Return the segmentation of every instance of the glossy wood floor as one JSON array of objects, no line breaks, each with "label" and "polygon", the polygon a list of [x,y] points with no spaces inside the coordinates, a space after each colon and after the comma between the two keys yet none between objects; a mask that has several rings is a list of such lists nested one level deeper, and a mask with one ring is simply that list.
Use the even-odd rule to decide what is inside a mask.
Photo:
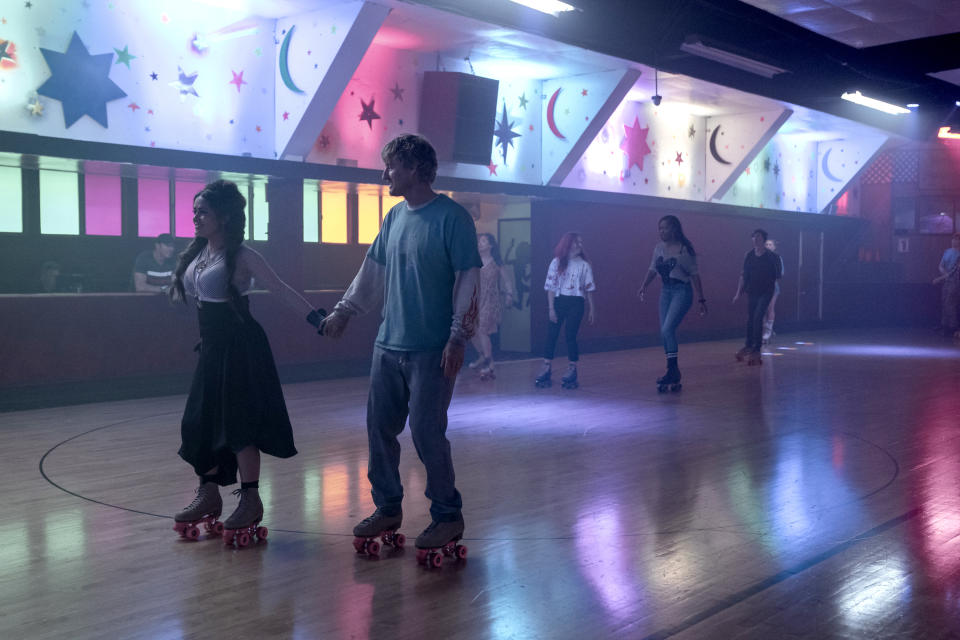
[{"label": "glossy wood floor", "polygon": [[[191,501],[195,480],[176,455],[182,396],[0,414],[5,486],[0,524],[0,638],[468,638],[472,639],[583,638],[960,638],[960,349],[928,332],[818,332],[778,337],[762,368],[734,363],[735,341],[682,345],[683,391],[659,395],[652,380],[663,371],[662,349],[586,355],[581,362],[581,389],[533,389],[537,361],[502,363],[495,381],[485,383],[465,371],[451,407],[451,437],[466,521],[467,562],[429,571],[417,565],[412,548],[375,561],[354,554],[349,530],[372,509],[366,477],[365,378],[290,385],[285,390],[301,454],[289,460],[265,459],[261,483],[270,535],[266,542],[243,550],[227,549],[217,540],[185,542],[172,531],[169,516]],[[405,432],[402,472],[407,492],[404,532],[412,538],[428,523],[422,467]],[[227,514],[236,500],[225,492]]]}]

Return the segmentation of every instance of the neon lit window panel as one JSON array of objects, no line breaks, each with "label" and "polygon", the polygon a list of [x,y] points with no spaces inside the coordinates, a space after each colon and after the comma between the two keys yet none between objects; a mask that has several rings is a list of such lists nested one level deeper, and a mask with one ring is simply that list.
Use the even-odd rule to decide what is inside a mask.
[{"label": "neon lit window panel", "polygon": [[138,178],[138,236],[143,237],[155,237],[162,233],[170,233],[170,211],[169,180],[163,179]]},{"label": "neon lit window panel", "polygon": [[79,186],[77,173],[41,169],[39,173],[40,191],[40,218],[42,234],[79,235]]},{"label": "neon lit window panel", "polygon": [[23,227],[21,170],[17,167],[8,167],[0,166],[0,191],[3,195],[3,205],[0,209],[0,232],[11,233],[23,233]]},{"label": "neon lit window panel", "polygon": [[347,194],[343,192],[321,192],[321,236],[322,242],[332,244],[347,244]]},{"label": "neon lit window panel", "polygon": [[122,232],[122,225],[121,180],[120,176],[108,175],[84,174],[85,192],[85,235],[114,236],[120,236]]},{"label": "neon lit window panel", "polygon": [[175,237],[192,238],[195,234],[195,228],[193,222],[193,208],[195,195],[204,188],[204,184],[199,182],[175,181],[175,198],[174,202],[175,212]]},{"label": "neon lit window panel", "polygon": [[360,193],[358,196],[358,242],[361,244],[371,244],[378,234],[380,226],[380,199],[378,194],[370,194]]},{"label": "neon lit window panel", "polygon": [[318,243],[320,239],[319,234],[318,215],[319,211],[318,206],[318,190],[316,181],[305,181],[303,192],[303,238],[304,242]]},{"label": "neon lit window panel", "polygon": [[390,196],[389,194],[383,194],[382,197],[382,205],[383,217],[385,218],[393,206],[403,201],[403,197]]},{"label": "neon lit window panel", "polygon": [[264,241],[268,240],[269,221],[269,206],[266,197],[266,183],[257,181],[259,182],[254,182],[252,203],[253,209],[252,217],[248,210],[248,218],[252,219],[253,229],[253,234],[252,239],[258,241]]}]

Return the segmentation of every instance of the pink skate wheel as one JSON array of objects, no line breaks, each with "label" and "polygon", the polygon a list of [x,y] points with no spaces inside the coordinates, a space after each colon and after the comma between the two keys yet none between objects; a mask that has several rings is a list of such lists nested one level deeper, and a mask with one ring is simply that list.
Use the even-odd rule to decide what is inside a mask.
[{"label": "pink skate wheel", "polygon": [[435,568],[440,568],[442,565],[442,554],[434,552],[429,556],[429,563]]},{"label": "pink skate wheel", "polygon": [[233,545],[234,537],[236,532],[235,530],[225,529],[222,534],[222,539],[226,545]]},{"label": "pink skate wheel", "polygon": [[259,540],[266,540],[268,536],[268,528],[260,526],[262,527],[257,527],[256,531],[256,535]]},{"label": "pink skate wheel", "polygon": [[395,548],[400,549],[405,545],[406,539],[405,535],[400,533],[396,533],[393,539],[393,544]]},{"label": "pink skate wheel", "polygon": [[427,560],[428,555],[428,551],[424,549],[418,549],[416,559],[419,564],[425,564]]},{"label": "pink skate wheel", "polygon": [[458,545],[455,549],[455,554],[458,559],[462,560],[466,558],[467,554],[467,547],[462,545]]},{"label": "pink skate wheel", "polygon": [[237,546],[241,548],[245,547],[249,545],[251,540],[250,536],[247,532],[243,532],[238,535],[236,540]]},{"label": "pink skate wheel", "polygon": [[186,530],[186,535],[185,537],[191,540],[197,540],[199,536],[199,529],[195,526],[190,525]]},{"label": "pink skate wheel", "polygon": [[356,551],[356,553],[360,554],[364,553],[365,539],[361,537],[355,537],[353,541],[353,545]]},{"label": "pink skate wheel", "polygon": [[379,556],[381,548],[381,544],[376,540],[371,540],[367,545],[366,550],[369,555],[375,557]]},{"label": "pink skate wheel", "polygon": [[216,535],[222,535],[224,531],[224,526],[222,522],[215,522],[211,527],[211,531]]}]

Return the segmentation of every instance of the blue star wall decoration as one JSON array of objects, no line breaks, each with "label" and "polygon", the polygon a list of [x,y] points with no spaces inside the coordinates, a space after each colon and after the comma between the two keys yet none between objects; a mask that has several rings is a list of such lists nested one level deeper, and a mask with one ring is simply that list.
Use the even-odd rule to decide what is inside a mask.
[{"label": "blue star wall decoration", "polygon": [[181,102],[184,101],[187,95],[199,96],[196,90],[193,86],[198,76],[198,72],[193,72],[192,74],[188,74],[183,71],[182,67],[178,66],[178,80],[174,82],[170,82],[169,85],[178,89]]},{"label": "blue star wall decoration", "polygon": [[127,96],[125,92],[109,78],[114,53],[91,55],[77,33],[73,32],[71,39],[65,54],[42,48],[40,50],[51,72],[51,77],[36,90],[39,94],[62,102],[65,125],[67,129],[84,115],[88,115],[106,129],[108,125],[106,103]]},{"label": "blue star wall decoration", "polygon": [[514,123],[510,121],[507,112],[505,103],[504,101],[501,119],[497,124],[494,135],[497,139],[495,145],[501,147],[504,167],[507,165],[507,150],[514,145],[513,138],[522,136],[512,130]]}]

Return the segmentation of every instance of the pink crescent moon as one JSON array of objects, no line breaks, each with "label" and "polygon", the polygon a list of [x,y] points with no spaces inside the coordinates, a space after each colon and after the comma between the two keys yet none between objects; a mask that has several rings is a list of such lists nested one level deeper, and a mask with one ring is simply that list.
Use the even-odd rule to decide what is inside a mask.
[{"label": "pink crescent moon", "polygon": [[558,88],[552,95],[548,102],[547,113],[547,122],[550,129],[555,136],[562,140],[566,139],[558,129],[555,122],[554,115],[554,110],[557,99],[561,89]]}]

